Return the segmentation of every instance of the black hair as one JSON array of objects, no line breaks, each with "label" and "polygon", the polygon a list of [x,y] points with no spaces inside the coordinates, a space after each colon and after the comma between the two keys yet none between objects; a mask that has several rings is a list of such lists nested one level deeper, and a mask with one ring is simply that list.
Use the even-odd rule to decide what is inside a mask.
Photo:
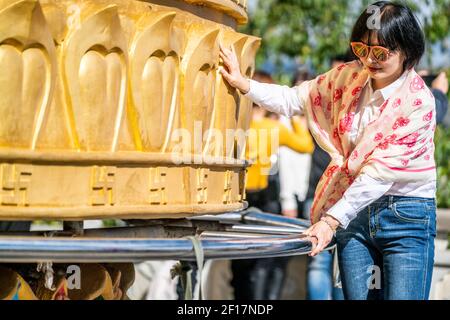
[{"label": "black hair", "polygon": [[295,73],[292,79],[291,86],[296,86],[300,81],[304,82],[303,81],[313,80],[315,78],[311,71],[306,68],[299,68]]},{"label": "black hair", "polygon": [[[351,42],[359,42],[367,35],[370,43],[371,36],[375,33],[378,39],[379,45],[387,48],[393,51],[399,51],[403,53],[405,57],[404,65],[403,66],[405,70],[413,67],[418,64],[425,50],[425,38],[423,32],[417,19],[409,7],[400,3],[388,1],[378,1],[370,6],[363,12],[354,25],[351,37]],[[380,22],[379,28],[371,27],[372,22],[376,22],[375,17],[376,12],[369,9],[375,6],[378,7],[380,16],[379,22]]]},{"label": "black hair", "polygon": [[348,50],[344,53],[335,55],[330,58],[330,64],[331,64],[336,61],[341,61],[345,63],[355,60],[355,57],[352,52],[350,48],[349,50]]},{"label": "black hair", "polygon": [[262,70],[256,70],[254,73],[253,78],[262,78],[271,79],[269,80],[274,81],[272,80],[272,76],[269,72]]}]

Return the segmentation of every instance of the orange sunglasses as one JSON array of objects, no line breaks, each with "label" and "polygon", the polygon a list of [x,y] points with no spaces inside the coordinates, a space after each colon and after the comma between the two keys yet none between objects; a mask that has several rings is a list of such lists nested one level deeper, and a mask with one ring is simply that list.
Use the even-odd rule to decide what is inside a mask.
[{"label": "orange sunglasses", "polygon": [[384,62],[385,61],[389,58],[390,50],[384,47],[380,46],[370,46],[365,44],[361,42],[351,42],[351,46],[354,53],[358,58],[365,58],[369,56],[369,55],[371,51],[376,60],[380,62]]}]

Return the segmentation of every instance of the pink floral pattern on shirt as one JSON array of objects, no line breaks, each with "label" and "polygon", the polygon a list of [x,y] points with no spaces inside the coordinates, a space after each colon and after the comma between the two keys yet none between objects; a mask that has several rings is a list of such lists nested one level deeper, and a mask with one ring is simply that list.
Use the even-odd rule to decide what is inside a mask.
[{"label": "pink floral pattern on shirt", "polygon": [[343,134],[346,132],[350,132],[351,130],[354,119],[354,117],[355,113],[348,113],[350,114],[346,114],[344,118],[340,120],[339,125],[339,131],[342,135]]},{"label": "pink floral pattern on shirt", "polygon": [[359,155],[358,151],[356,150],[354,150],[351,155],[351,160],[353,160],[353,161],[357,159]]},{"label": "pink floral pattern on shirt", "polygon": [[412,81],[410,85],[410,90],[412,93],[416,93],[421,90],[424,89],[425,85],[425,83],[421,77],[417,75]]},{"label": "pink floral pattern on shirt", "polygon": [[410,122],[409,118],[401,117],[397,119],[392,128],[395,130],[396,130],[400,127],[404,127],[408,125]]},{"label": "pink floral pattern on shirt", "polygon": [[352,90],[352,95],[355,96],[359,94],[361,92],[362,88],[361,86],[358,86]]},{"label": "pink floral pattern on shirt", "polygon": [[383,134],[380,132],[378,132],[375,136],[374,141],[381,141],[383,137]]},{"label": "pink floral pattern on shirt", "polygon": [[398,98],[394,101],[393,106],[393,108],[396,108],[400,106],[401,104],[401,100],[402,99]]},{"label": "pink floral pattern on shirt", "polygon": [[430,112],[426,114],[423,118],[423,120],[427,122],[432,120],[433,115],[433,111],[430,111]]},{"label": "pink floral pattern on shirt", "polygon": [[321,104],[321,96],[320,94],[318,95],[314,98],[314,106],[320,106]]},{"label": "pink floral pattern on shirt", "polygon": [[343,90],[340,88],[338,89],[336,89],[334,94],[334,98],[333,100],[335,103],[341,99],[343,94]]},{"label": "pink floral pattern on shirt", "polygon": [[415,132],[411,134],[406,136],[406,137],[399,139],[396,143],[396,144],[401,145],[406,145],[410,148],[414,146],[418,140],[419,134],[418,132]]},{"label": "pink floral pattern on shirt", "polygon": [[422,105],[423,104],[422,99],[417,99],[413,102],[413,106],[416,107],[418,107]]}]

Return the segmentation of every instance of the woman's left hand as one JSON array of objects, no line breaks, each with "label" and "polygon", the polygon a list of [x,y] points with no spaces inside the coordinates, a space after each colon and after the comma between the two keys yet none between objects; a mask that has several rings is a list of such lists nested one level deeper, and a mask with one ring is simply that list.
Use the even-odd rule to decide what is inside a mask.
[{"label": "woman's left hand", "polygon": [[326,247],[332,240],[336,230],[339,226],[339,222],[335,219],[327,216],[331,218],[327,220],[327,222],[323,221],[319,221],[306,230],[304,233],[306,235],[317,239],[317,241],[313,241],[313,249],[309,255],[310,256],[314,257],[326,248]]}]

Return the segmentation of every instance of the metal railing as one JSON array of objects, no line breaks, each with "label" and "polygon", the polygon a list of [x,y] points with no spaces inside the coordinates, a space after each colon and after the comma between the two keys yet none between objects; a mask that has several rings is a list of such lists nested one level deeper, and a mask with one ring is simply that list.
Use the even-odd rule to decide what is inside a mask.
[{"label": "metal railing", "polygon": [[[59,263],[80,262],[138,262],[150,260],[174,260],[195,261],[195,256],[192,241],[186,236],[196,236],[200,241],[205,259],[237,259],[260,258],[298,255],[310,253],[312,246],[310,239],[301,233],[311,224],[305,220],[287,218],[282,216],[265,213],[250,207],[245,211],[175,220],[140,221],[130,220],[127,227],[94,229],[82,230],[82,234],[71,234],[66,231],[16,233],[0,232],[0,262],[28,263],[37,262],[54,262]],[[331,243],[327,249],[332,249],[335,243]]]}]

